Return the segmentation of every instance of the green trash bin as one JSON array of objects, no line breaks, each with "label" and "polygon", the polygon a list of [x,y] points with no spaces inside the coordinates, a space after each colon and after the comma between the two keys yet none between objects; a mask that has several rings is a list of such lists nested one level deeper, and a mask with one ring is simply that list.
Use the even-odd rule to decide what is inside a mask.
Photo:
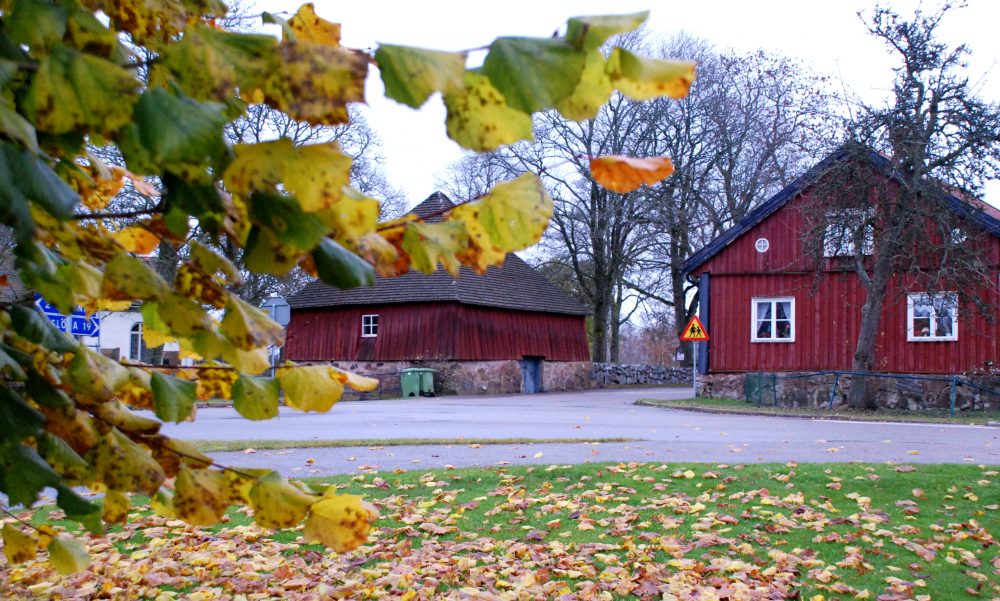
[{"label": "green trash bin", "polygon": [[403,397],[428,396],[434,396],[433,374],[435,370],[427,368],[409,368],[401,370],[400,380]]},{"label": "green trash bin", "polygon": [[418,371],[414,369],[403,369],[400,374],[400,381],[403,397],[414,397],[420,395],[420,375]]}]

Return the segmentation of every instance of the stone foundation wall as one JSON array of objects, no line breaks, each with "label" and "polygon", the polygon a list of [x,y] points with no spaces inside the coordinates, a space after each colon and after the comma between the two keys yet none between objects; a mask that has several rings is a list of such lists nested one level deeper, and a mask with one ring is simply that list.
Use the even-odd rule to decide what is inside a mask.
[{"label": "stone foundation wall", "polygon": [[[805,377],[787,377],[798,375],[791,373],[777,373],[777,378],[769,383],[771,387],[766,396],[770,405],[772,396],[777,399],[777,406],[790,407],[830,407],[831,393],[833,398],[833,408],[844,407],[847,403],[846,397],[853,376],[824,374]],[[899,379],[895,378],[870,376],[869,392],[875,396],[878,406],[888,409],[913,411],[950,408],[952,388],[951,381],[944,380]],[[745,398],[745,374],[711,374],[698,377],[698,395],[706,397]],[[955,410],[1000,408],[1000,396],[971,386],[960,384],[955,386]]]},{"label": "stone foundation wall", "polygon": [[636,364],[593,363],[593,378],[596,387],[612,385],[665,385],[690,384],[692,375],[690,369],[677,367],[655,366]]},{"label": "stone foundation wall", "polygon": [[[439,395],[491,395],[517,393],[522,389],[522,377],[519,362],[515,360],[499,361],[464,362],[456,361],[388,361],[380,362],[348,361],[330,362],[333,366],[359,374],[377,378],[380,382],[380,391],[368,396],[397,397],[402,394],[399,373],[403,369],[414,367],[434,369],[435,392]],[[690,371],[681,368],[584,362],[542,362],[542,391],[584,390],[617,385],[666,385],[690,382]]]}]

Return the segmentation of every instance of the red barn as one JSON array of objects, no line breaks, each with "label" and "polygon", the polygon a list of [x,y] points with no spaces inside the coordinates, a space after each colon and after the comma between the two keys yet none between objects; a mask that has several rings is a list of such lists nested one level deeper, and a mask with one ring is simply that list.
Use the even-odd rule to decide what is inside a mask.
[{"label": "red barn", "polygon": [[[482,276],[463,266],[457,280],[441,269],[429,275],[413,271],[392,279],[376,276],[374,286],[341,291],[316,280],[288,299],[292,314],[286,337],[286,356],[293,361],[334,362],[363,373],[394,374],[402,367],[421,366],[439,369],[439,385],[447,392],[473,393],[553,390],[584,386],[590,370],[584,320],[590,311],[514,255],[510,253],[501,267],[490,267]],[[413,213],[430,219],[455,205],[438,192],[413,209]]]},{"label": "red barn", "polygon": [[[699,314],[712,339],[700,345],[698,361],[704,374],[740,374],[748,372],[808,372],[851,369],[865,293],[846,257],[829,257],[817,272],[806,260],[807,217],[810,198],[820,184],[828,191],[834,166],[851,158],[844,149],[826,158],[690,258],[681,270],[699,283]],[[974,311],[957,311],[954,305],[944,310],[918,290],[896,288],[889,291],[877,339],[876,355],[880,372],[920,374],[961,374],[980,369],[1000,358],[1000,328]],[[991,207],[973,205],[954,196],[946,196],[946,205],[990,233],[988,254],[992,271],[987,288],[992,307],[1000,305],[996,285],[1000,260],[1000,213]],[[884,159],[873,152],[868,158],[880,177],[892,177]]]}]

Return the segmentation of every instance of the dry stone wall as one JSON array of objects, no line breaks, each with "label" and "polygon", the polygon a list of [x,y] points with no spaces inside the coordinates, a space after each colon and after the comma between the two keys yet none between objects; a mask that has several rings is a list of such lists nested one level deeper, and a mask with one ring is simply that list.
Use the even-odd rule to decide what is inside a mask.
[{"label": "dry stone wall", "polygon": [[[333,366],[379,379],[380,391],[364,396],[392,398],[402,395],[399,374],[401,370],[414,367],[434,369],[435,392],[440,395],[495,395],[521,392],[522,376],[519,362],[514,360],[502,361],[391,361],[380,362],[348,361],[332,362]],[[690,382],[690,372],[684,369],[658,366],[630,365],[583,362],[542,362],[542,389],[549,392],[573,390],[582,390],[621,385],[670,385]]]}]

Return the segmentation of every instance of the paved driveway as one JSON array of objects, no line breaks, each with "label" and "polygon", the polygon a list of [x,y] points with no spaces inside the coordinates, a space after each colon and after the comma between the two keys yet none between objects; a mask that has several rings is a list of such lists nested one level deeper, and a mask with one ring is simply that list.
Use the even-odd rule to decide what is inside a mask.
[{"label": "paved driveway", "polygon": [[217,459],[223,464],[273,466],[287,475],[316,475],[351,472],[367,466],[379,469],[412,469],[469,465],[577,463],[587,461],[646,461],[669,462],[696,461],[713,463],[867,461],[973,463],[1000,464],[1000,428],[969,426],[856,422],[710,414],[634,406],[638,398],[680,399],[690,397],[690,388],[646,388],[524,395],[343,402],[327,414],[303,413],[282,408],[279,418],[264,422],[243,421],[232,409],[202,409],[196,422],[166,426],[165,433],[189,439],[272,439],[283,440],[427,438],[516,438],[593,440],[603,438],[633,438],[636,442],[588,444],[583,442],[550,444],[490,445],[475,449],[469,445],[360,447],[333,449],[295,449],[249,453],[216,453]]}]

